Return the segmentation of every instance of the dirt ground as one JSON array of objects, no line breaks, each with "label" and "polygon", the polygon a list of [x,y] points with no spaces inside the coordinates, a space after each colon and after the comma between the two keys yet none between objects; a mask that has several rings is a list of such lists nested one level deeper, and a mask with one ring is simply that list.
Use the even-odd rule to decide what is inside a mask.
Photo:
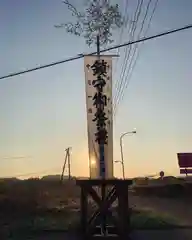
[{"label": "dirt ground", "polygon": [[[160,240],[164,239],[170,240],[168,239],[181,240],[190,240],[192,239],[192,206],[189,202],[176,199],[169,199],[154,197],[137,196],[132,192],[130,196],[130,206],[138,210],[149,210],[160,216],[164,217],[168,217],[169,219],[173,219],[176,224],[180,226],[186,226],[191,227],[190,229],[186,229],[162,230],[142,230],[144,231],[139,230],[132,232],[132,240],[155,240],[153,239]],[[35,235],[36,236],[31,236],[26,234],[23,238],[14,239],[15,240],[64,240],[72,240],[79,239],[78,236],[72,236],[71,234],[58,232],[52,232],[47,233],[43,232]],[[5,240],[14,240],[11,238],[3,238],[2,239],[0,235],[0,239]],[[75,205],[79,205],[78,202],[75,202]],[[76,217],[78,213],[75,212]],[[68,218],[67,219],[68,222]]]},{"label": "dirt ground", "polygon": [[148,197],[131,195],[130,198],[130,203],[131,207],[138,209],[149,210],[153,211],[153,212],[163,216],[174,220],[178,225],[183,226],[191,226],[192,228],[192,206],[189,202],[176,199],[169,199],[153,197]]}]

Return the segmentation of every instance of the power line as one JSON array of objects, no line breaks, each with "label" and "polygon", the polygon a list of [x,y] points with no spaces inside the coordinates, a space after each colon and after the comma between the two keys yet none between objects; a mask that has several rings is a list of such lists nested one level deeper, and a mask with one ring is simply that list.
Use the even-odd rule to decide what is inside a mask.
[{"label": "power line", "polygon": [[[115,84],[115,93],[113,97],[113,111],[114,109],[114,103],[116,102],[116,98],[117,96],[115,95],[118,95],[119,87],[121,84],[121,76],[126,63],[125,62],[127,61],[128,55],[128,50],[130,50],[131,46],[127,46],[125,50],[124,58],[123,62],[121,66],[121,72],[120,76],[117,80]],[[137,12],[139,8],[139,2],[140,4],[139,0],[138,0],[136,8],[134,15],[133,20],[131,18],[131,22],[128,29],[127,28],[128,32],[128,36],[132,36],[131,37],[131,38],[129,37],[129,40],[132,41],[134,40],[133,30],[137,24],[136,20],[137,14]],[[120,49],[119,47],[118,49]]]},{"label": "power line", "polygon": [[[119,83],[118,85],[116,94],[114,98],[114,109],[113,109],[114,111],[116,107],[116,103],[118,99],[118,95],[121,93],[122,85],[124,81],[124,78],[126,70],[127,65],[129,61],[130,56],[132,48],[132,45],[130,45],[130,46],[126,48],[125,56],[124,58],[124,62],[122,66],[121,73],[119,79]],[[135,30],[136,32],[138,22],[141,14],[143,2],[143,0],[138,0],[138,2],[134,16],[133,23],[130,32],[131,37],[131,41],[133,41],[135,36]]]},{"label": "power line", "polygon": [[[148,37],[144,37],[138,40],[128,42],[110,47],[106,49],[100,51],[101,53],[123,47],[138,43],[143,42],[154,39],[158,38],[178,32],[192,28],[192,24],[190,24],[183,27],[167,31],[154,35]],[[48,64],[40,66],[22,71],[17,72],[8,74],[1,77],[0,76],[0,80],[15,76],[20,75],[31,72],[46,68],[58,65],[64,63],[79,59],[80,59],[88,55],[93,55],[98,53],[96,52],[91,52],[93,53],[85,54],[81,53],[76,56],[66,59]]]},{"label": "power line", "polygon": [[[129,68],[125,68],[127,67],[127,63],[124,67],[124,69],[122,77],[120,77],[121,81],[121,82],[118,93],[117,92],[116,101],[114,107],[114,116],[116,113],[116,109],[120,99],[123,91],[124,91],[124,87],[127,81],[127,76],[130,70],[130,68],[132,64],[133,58],[134,60],[135,53],[137,49],[138,44],[137,43],[135,47],[134,45],[133,53],[131,57],[131,50],[132,50],[130,47],[129,55],[127,59],[128,67]],[[150,6],[152,0],[149,0],[144,16],[143,21],[142,21],[140,30],[137,36],[137,38],[138,40],[141,36],[142,31],[146,20],[147,18],[148,13]],[[130,62],[128,63],[129,58],[130,58]],[[142,8],[142,4],[141,2],[141,6]],[[140,12],[141,14],[141,10],[140,8]]]},{"label": "power line", "polygon": [[[129,19],[128,10],[129,4],[129,0],[125,0],[124,16],[125,20],[124,18],[124,24],[125,28],[127,27]],[[122,39],[124,31],[124,27],[122,27],[120,32],[119,39],[119,44],[123,43],[122,42]],[[118,65],[119,57],[117,57],[116,60],[114,68],[114,76],[116,73],[117,67]],[[121,54],[120,53],[120,48],[118,48],[117,51],[117,55]],[[117,82],[116,83],[117,85]],[[116,86],[115,87],[116,89]]]},{"label": "power line", "polygon": [[[136,54],[136,56],[132,66],[131,65],[127,74],[128,78],[127,76],[127,81],[125,83],[121,97],[120,96],[118,104],[117,103],[116,105],[115,112],[114,110],[114,115],[116,115],[117,109],[117,108],[119,104],[122,100],[124,96],[125,90],[128,86],[131,80],[132,75],[137,62],[140,55],[140,51],[138,50]],[[150,27],[151,22],[156,10],[159,0],[156,0],[153,10],[148,23],[144,36],[145,37]],[[144,42],[140,43],[143,44],[144,44]],[[137,44],[136,44],[137,46],[136,47],[139,45]],[[142,47],[141,45],[140,48]]]},{"label": "power line", "polygon": [[[114,111],[114,115],[116,115],[117,108],[124,95],[125,90],[129,84],[130,82],[130,76],[132,73],[138,59],[138,52],[139,44],[136,44],[128,67],[124,82],[118,97],[116,100],[117,100],[115,104]],[[143,19],[140,31],[139,31],[137,39],[139,39],[143,30],[145,24],[152,0],[149,0],[144,17],[144,19]],[[158,0],[156,0],[153,10],[149,19],[149,20],[146,31],[145,30],[144,37],[145,37],[149,29],[150,25],[151,22],[155,12],[156,8],[157,8]],[[134,56],[136,55],[136,57]],[[135,57],[135,60],[134,58]]]}]

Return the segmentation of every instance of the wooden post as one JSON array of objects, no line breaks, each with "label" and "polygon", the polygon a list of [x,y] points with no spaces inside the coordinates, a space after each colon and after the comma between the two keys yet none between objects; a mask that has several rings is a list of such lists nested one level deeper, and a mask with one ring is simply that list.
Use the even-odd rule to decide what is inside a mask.
[{"label": "wooden post", "polygon": [[71,180],[71,163],[70,152],[70,148],[67,149],[68,161],[68,179]]},{"label": "wooden post", "polygon": [[82,187],[81,190],[81,203],[80,201],[81,207],[81,219],[80,217],[81,221],[81,234],[85,234],[87,231],[87,221],[88,215],[87,217],[88,209],[88,201],[86,189]]},{"label": "wooden post", "polygon": [[67,161],[67,156],[68,158],[67,153],[67,149],[64,151],[66,151],[64,163],[62,168],[61,179],[60,178],[61,184],[63,182],[64,178],[64,174],[65,168]]},{"label": "wooden post", "polygon": [[[108,239],[112,237],[116,239],[125,239],[129,236],[130,228],[130,215],[128,199],[128,187],[132,184],[132,180],[100,179],[93,179],[89,180],[77,180],[77,185],[80,186],[81,190],[81,236],[83,240],[88,239]],[[88,213],[88,198],[92,197],[93,201],[97,204],[98,209],[90,216]],[[103,186],[110,190],[105,197],[99,196],[94,187],[102,189]],[[116,218],[113,214],[114,209],[112,208],[112,204],[117,200],[117,214]],[[96,233],[98,229],[98,224],[100,229],[100,234]]]}]

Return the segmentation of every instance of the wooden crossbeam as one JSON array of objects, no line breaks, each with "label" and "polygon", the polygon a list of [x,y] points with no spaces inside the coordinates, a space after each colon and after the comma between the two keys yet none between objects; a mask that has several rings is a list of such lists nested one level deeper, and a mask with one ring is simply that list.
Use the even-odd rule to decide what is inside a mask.
[{"label": "wooden crossbeam", "polygon": [[[100,226],[102,234],[98,237],[101,239],[108,239],[112,237],[107,233],[108,228],[108,224],[110,224],[113,230],[113,234],[117,234],[115,239],[127,239],[129,233],[130,225],[130,214],[128,204],[128,186],[133,182],[130,180],[117,180],[113,179],[109,180],[103,180],[96,179],[92,180],[78,180],[77,183],[81,188],[81,234],[83,240],[88,239],[97,239],[97,230]],[[98,209],[91,215],[93,216],[88,216],[88,197],[90,196],[96,204]],[[118,199],[117,209],[117,216],[113,216],[112,212],[110,208],[116,199]],[[101,197],[94,187],[98,187],[101,188]],[[106,193],[106,189],[109,189],[110,188],[109,193]],[[111,222],[108,222],[109,218]],[[104,191],[106,194],[105,196]]]},{"label": "wooden crossbeam", "polygon": [[108,216],[106,215],[110,215],[111,217],[111,219],[116,226],[117,224],[117,223],[115,219],[112,215],[111,211],[109,209],[110,207],[117,198],[116,189],[114,188],[109,192],[106,198],[103,202],[101,199],[93,188],[89,187],[91,188],[87,189],[89,193],[95,201],[96,202],[98,206],[98,210],[94,212],[94,213],[91,217],[88,222],[89,226],[89,231],[90,233],[93,232],[95,225],[96,227],[97,220],[99,220],[99,217],[102,221],[102,218]]}]

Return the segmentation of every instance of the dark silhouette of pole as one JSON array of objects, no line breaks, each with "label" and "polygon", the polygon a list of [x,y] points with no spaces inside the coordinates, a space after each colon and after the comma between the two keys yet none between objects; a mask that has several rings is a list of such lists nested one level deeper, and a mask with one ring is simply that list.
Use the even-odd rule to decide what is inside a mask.
[{"label": "dark silhouette of pole", "polygon": [[65,148],[66,155],[65,153],[65,158],[64,163],[62,168],[61,179],[60,179],[62,183],[64,179],[64,174],[66,166],[67,163],[68,167],[68,178],[70,181],[71,177],[71,163],[70,152],[70,148],[69,146],[66,150]]},{"label": "dark silhouette of pole", "polygon": [[[65,168],[67,161],[67,151],[66,153],[64,163],[62,168],[61,179],[60,178],[62,184],[64,177],[64,175]],[[66,148],[65,152],[67,150]]]},{"label": "dark silhouette of pole", "polygon": [[[103,139],[100,139],[99,147],[100,157],[100,177],[103,179],[105,179],[106,172],[105,163],[105,155]],[[99,61],[100,59],[100,38],[98,33],[97,38],[97,43],[96,41],[97,49],[97,55]],[[101,229],[104,235],[106,234],[106,219],[104,216],[101,223]],[[103,202],[105,198],[105,187],[103,184],[101,187],[101,196]],[[99,101],[98,108],[99,110],[102,109],[102,105],[101,101]]]},{"label": "dark silhouette of pole", "polygon": [[70,148],[67,149],[68,161],[68,179],[71,180],[71,161],[70,152]]},{"label": "dark silhouette of pole", "polygon": [[[100,177],[103,179],[105,179],[106,172],[105,159],[104,143],[102,142],[104,142],[103,139],[100,139],[99,149],[100,155]],[[96,41],[97,49],[97,55],[99,61],[100,59],[100,37],[98,33],[97,38],[97,43]],[[102,105],[101,101],[99,101],[98,108],[99,110],[102,109]]]}]

